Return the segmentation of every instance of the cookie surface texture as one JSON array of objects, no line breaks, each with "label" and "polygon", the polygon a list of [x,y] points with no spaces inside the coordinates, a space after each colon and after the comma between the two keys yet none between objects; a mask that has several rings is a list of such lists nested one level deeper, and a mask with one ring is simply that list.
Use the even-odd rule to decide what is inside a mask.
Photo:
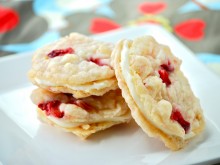
[{"label": "cookie surface texture", "polygon": [[28,75],[33,84],[50,91],[57,93],[71,93],[77,98],[81,98],[86,97],[91,95],[95,95],[99,96],[111,90],[114,90],[118,88],[117,83],[114,72],[110,64],[110,57],[112,52],[113,46],[112,44],[94,40],[90,38],[77,33],[73,33],[53,43],[43,47],[36,51],[32,59],[32,67]]},{"label": "cookie surface texture", "polygon": [[38,106],[37,110],[39,119],[40,119],[44,122],[68,132],[71,132],[84,139],[92,134],[97,132],[108,128],[114,125],[129,122],[131,118],[130,111],[122,96],[121,97],[121,92],[118,88],[117,90],[108,92],[102,96],[92,96],[81,99],[77,99],[73,97],[69,94],[55,93],[50,92],[40,88],[33,90],[31,97],[33,103]]},{"label": "cookie surface texture", "polygon": [[166,146],[172,150],[178,150],[184,147],[189,141],[203,130],[205,123],[201,107],[198,99],[194,95],[191,89],[188,81],[180,69],[181,61],[171,53],[170,49],[166,46],[158,43],[150,36],[143,36],[132,40],[121,40],[116,46],[113,52],[112,59],[112,65],[114,66],[116,77],[118,81],[118,84],[122,91],[122,95],[130,108],[132,116],[145,133],[152,137],[156,137],[162,140]]}]

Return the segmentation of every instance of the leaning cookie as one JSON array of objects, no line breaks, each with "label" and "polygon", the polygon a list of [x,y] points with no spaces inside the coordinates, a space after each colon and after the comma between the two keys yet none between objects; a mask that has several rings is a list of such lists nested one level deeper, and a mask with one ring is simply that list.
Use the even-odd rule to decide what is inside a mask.
[{"label": "leaning cookie", "polygon": [[173,150],[177,150],[183,148],[189,141],[203,130],[205,124],[203,114],[198,100],[194,95],[186,78],[180,70],[181,61],[177,57],[173,56],[169,48],[166,46],[158,44],[151,36],[143,36],[132,41],[128,40],[123,40],[118,43],[113,52],[112,59],[113,57],[112,63],[114,66],[116,77],[118,81],[118,84],[122,91],[122,94],[131,110],[132,116],[145,133],[152,137],[158,137],[164,142],[166,146]]},{"label": "leaning cookie", "polygon": [[62,94],[54,93],[38,88],[32,92],[31,98],[34,104],[38,106],[37,110],[39,118],[43,121],[49,124],[60,128],[68,132],[71,132],[84,139],[92,134],[97,132],[108,128],[114,125],[129,122],[131,118],[130,111],[127,106],[123,98],[119,89],[107,93],[102,96],[92,96],[85,98],[81,99],[77,99],[73,97],[69,94]]},{"label": "leaning cookie", "polygon": [[99,96],[111,90],[114,90],[118,88],[117,83],[114,72],[110,64],[110,58],[113,47],[113,44],[96,41],[90,38],[77,33],[73,33],[49,45],[45,46],[41,48],[35,52],[32,61],[32,67],[29,73],[29,77],[33,84],[50,91],[57,93],[71,93],[77,98],[81,98],[86,97],[91,95],[95,95]]}]

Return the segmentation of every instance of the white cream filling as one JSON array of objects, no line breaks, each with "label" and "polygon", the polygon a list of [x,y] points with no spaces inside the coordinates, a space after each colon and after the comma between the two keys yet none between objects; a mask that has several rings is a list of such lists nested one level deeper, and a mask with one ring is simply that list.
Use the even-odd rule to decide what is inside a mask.
[{"label": "white cream filling", "polygon": [[96,123],[107,122],[122,123],[128,121],[129,121],[130,117],[130,116],[128,113],[127,115],[115,117],[113,118],[100,118],[92,120],[89,122],[68,122],[64,120],[66,119],[55,118],[57,117],[52,116],[48,116],[48,119],[55,123],[56,124],[64,128],[72,128],[80,126],[87,124]]},{"label": "white cream filling", "polygon": [[[144,110],[147,109],[142,103],[140,100],[142,100],[141,99],[136,92],[135,87],[133,83],[132,76],[130,72],[129,63],[129,54],[128,43],[126,40],[125,42],[122,49],[121,54],[121,60],[120,65],[122,72],[122,74],[128,87],[130,93],[139,108],[140,109]],[[163,128],[161,125],[154,122],[145,114],[144,114],[151,122],[156,124],[161,130],[168,133],[172,135],[177,135],[172,132],[168,130]],[[193,132],[189,132],[189,133],[184,135],[183,139],[187,139],[193,137],[195,134]]]},{"label": "white cream filling", "polygon": [[83,123],[72,122],[70,123],[71,122],[66,122],[59,118],[51,116],[48,116],[48,119],[60,126],[66,128],[71,128],[79,126],[83,124]]},{"label": "white cream filling", "polygon": [[[104,80],[106,81],[96,82],[92,84],[84,85],[75,85],[73,86],[66,84],[62,86],[69,88],[73,90],[81,90],[86,91],[94,89],[99,89],[106,88],[106,85],[110,83],[108,81],[110,80]],[[53,87],[60,86],[49,81],[43,80],[41,80],[37,78],[35,78],[35,81],[39,84],[41,84],[47,86]]]},{"label": "white cream filling", "polygon": [[95,119],[92,121],[88,122],[84,121],[86,122],[68,122],[59,118],[54,117],[52,116],[48,116],[48,119],[60,126],[64,128],[72,128],[84,125],[85,124],[97,123],[104,122],[109,122],[122,123],[128,121],[129,121],[130,117],[129,113],[128,115],[121,116],[112,118],[105,118]]},{"label": "white cream filling", "polygon": [[[47,118],[56,124],[64,128],[73,128],[78,126],[82,126],[86,124],[97,123],[105,122],[109,122],[122,123],[128,121],[130,118],[130,114],[127,112],[122,114],[119,112],[122,112],[120,105],[117,105],[116,109],[115,110],[111,110],[109,109],[103,110],[102,114],[97,113],[91,114],[90,114],[86,111],[79,109],[71,107],[75,105],[63,104],[61,104],[59,107],[60,111],[64,112],[65,116],[67,115],[67,118],[59,118],[52,116],[48,116]],[[103,112],[111,112],[108,114],[103,114]],[[73,119],[69,119],[72,115]]]},{"label": "white cream filling", "polygon": [[120,65],[122,69],[122,73],[127,85],[128,85],[128,90],[129,88],[130,93],[139,107],[140,109],[144,109],[144,105],[141,103],[140,99],[135,91],[135,87],[132,82],[132,77],[130,73],[129,64],[128,46],[128,42],[126,40],[125,43],[122,49],[121,54],[121,61]]}]

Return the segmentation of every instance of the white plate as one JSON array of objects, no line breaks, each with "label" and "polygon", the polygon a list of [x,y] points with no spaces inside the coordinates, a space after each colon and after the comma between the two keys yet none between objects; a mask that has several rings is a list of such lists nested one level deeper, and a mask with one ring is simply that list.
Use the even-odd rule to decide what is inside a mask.
[{"label": "white plate", "polygon": [[133,122],[126,125],[116,126],[96,134],[86,141],[82,141],[73,134],[64,132],[45,124],[41,124],[37,119],[35,109],[29,98],[31,91],[35,87],[30,84],[26,76],[31,64],[31,53],[21,54],[0,58],[0,164],[20,164],[25,165],[34,164],[38,165],[49,164],[78,164],[82,165],[87,164],[106,165],[110,164],[119,165],[125,164],[128,165],[151,164],[172,164],[215,163],[220,161],[220,112],[219,108],[220,96],[220,79],[206,68],[206,67],[195,58],[193,53],[183,45],[171,34],[159,27],[155,26],[141,26],[105,33],[100,35],[94,36],[97,39],[115,42],[119,39],[124,38],[131,38],[146,34],[154,36],[160,42],[169,45],[174,54],[183,60],[182,69],[189,80],[194,92],[200,99],[205,114],[207,125],[205,130],[201,135],[197,137],[184,149],[177,152],[169,151],[158,139],[150,138]]}]

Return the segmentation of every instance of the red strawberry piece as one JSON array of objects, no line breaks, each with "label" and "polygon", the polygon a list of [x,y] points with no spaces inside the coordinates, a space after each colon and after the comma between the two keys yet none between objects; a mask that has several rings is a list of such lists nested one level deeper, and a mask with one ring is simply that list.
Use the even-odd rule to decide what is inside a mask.
[{"label": "red strawberry piece", "polygon": [[68,104],[76,104],[76,99],[75,98],[71,98],[68,102]]},{"label": "red strawberry piece", "polygon": [[190,19],[185,21],[178,23],[180,24],[175,25],[174,29],[177,35],[180,36],[180,37],[190,41],[194,41],[201,40],[204,36],[204,30],[206,25],[205,21],[204,21],[200,19]]},{"label": "red strawberry piece", "polygon": [[184,119],[182,115],[178,109],[173,109],[172,113],[170,117],[171,120],[175,120],[176,121],[182,126],[185,131],[185,133],[187,133],[190,127],[190,123]]},{"label": "red strawberry piece", "polygon": [[72,97],[68,103],[71,104],[75,104],[77,106],[83,108],[81,109],[89,110],[93,109],[93,107],[84,101],[82,100],[78,100],[73,97]]},{"label": "red strawberry piece", "polygon": [[144,14],[156,14],[160,13],[166,9],[167,5],[165,2],[143,2],[145,3],[141,3],[139,6],[139,11]]},{"label": "red strawberry piece", "polygon": [[38,103],[38,108],[42,109],[40,110],[45,110],[46,112],[47,108],[47,104],[45,103],[40,103],[39,105]]},{"label": "red strawberry piece", "polygon": [[12,9],[8,8],[4,8],[3,6],[0,6],[0,33],[4,33],[9,31],[13,29],[18,25],[19,21],[19,16],[17,12]]},{"label": "red strawberry piece", "polygon": [[100,33],[108,31],[115,29],[117,29],[121,27],[120,25],[109,19],[103,18],[94,18],[91,22],[90,28],[90,32],[96,34],[96,33]]},{"label": "red strawberry piece", "polygon": [[159,73],[161,80],[162,78],[162,82],[166,84],[166,86],[168,86],[172,83],[171,82],[169,78],[169,75],[167,71],[163,69],[162,69],[157,72]]},{"label": "red strawberry piece", "polygon": [[76,105],[82,108],[83,109],[87,110],[91,110],[94,108],[92,106],[85,102],[81,100],[76,100]]},{"label": "red strawberry piece", "polygon": [[108,65],[104,63],[103,63],[101,59],[92,57],[91,58],[90,57],[88,61],[92,62],[100,66]]},{"label": "red strawberry piece", "polygon": [[48,57],[53,58],[58,56],[62,56],[66,54],[73,53],[74,53],[74,49],[70,48],[65,48],[67,49],[60,49],[54,50],[49,53],[48,52]]},{"label": "red strawberry piece", "polygon": [[38,106],[38,107],[47,113],[45,114],[49,116],[50,115],[51,115],[58,118],[62,118],[64,116],[64,112],[61,112],[59,109],[59,105],[60,107],[61,102],[57,100],[53,100],[55,101],[49,101],[45,103],[40,103]]},{"label": "red strawberry piece", "polygon": [[170,72],[174,71],[174,69],[173,64],[172,66],[169,60],[168,59],[167,63],[161,65],[162,68],[167,71]]}]

